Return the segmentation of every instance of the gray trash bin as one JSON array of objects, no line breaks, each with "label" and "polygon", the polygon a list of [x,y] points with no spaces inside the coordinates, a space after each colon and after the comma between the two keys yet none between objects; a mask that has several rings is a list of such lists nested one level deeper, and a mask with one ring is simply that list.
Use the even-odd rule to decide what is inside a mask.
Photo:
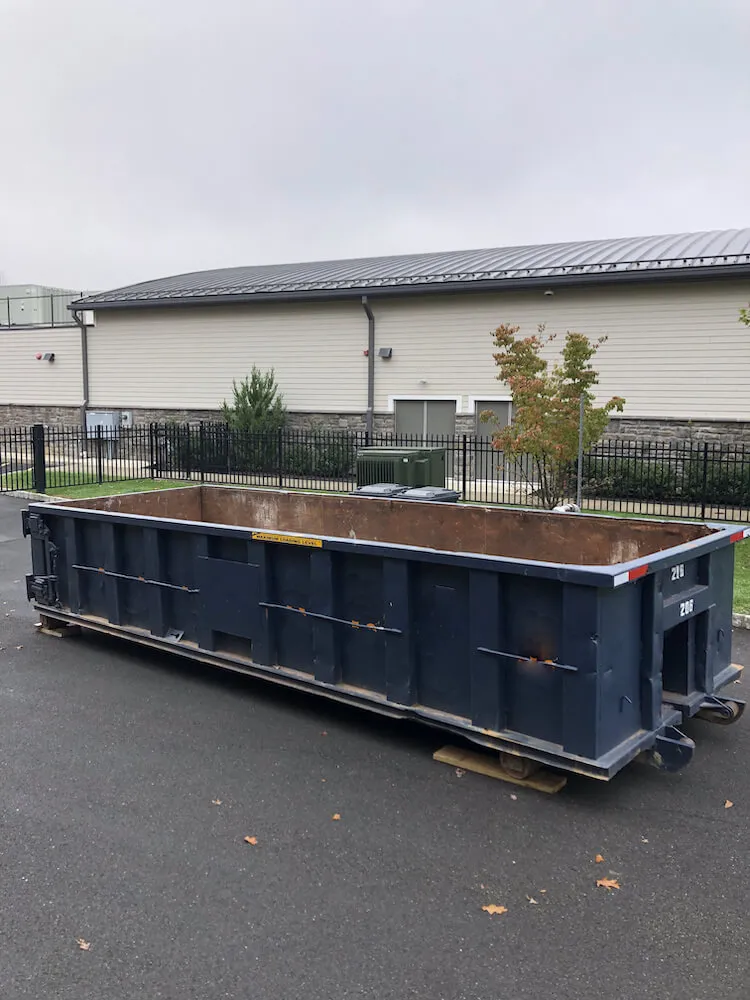
[{"label": "gray trash bin", "polygon": [[404,493],[409,488],[401,484],[385,483],[378,483],[358,487],[354,492],[359,496],[383,498],[388,498],[398,496]]},{"label": "gray trash bin", "polygon": [[409,489],[399,495],[398,499],[438,502],[457,502],[461,494],[456,491],[444,488],[427,486]]}]

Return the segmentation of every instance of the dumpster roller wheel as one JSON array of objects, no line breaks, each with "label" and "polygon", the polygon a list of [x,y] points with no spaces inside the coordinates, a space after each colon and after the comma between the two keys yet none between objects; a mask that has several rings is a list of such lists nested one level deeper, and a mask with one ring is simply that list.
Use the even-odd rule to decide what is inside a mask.
[{"label": "dumpster roller wheel", "polygon": [[500,767],[504,771],[511,777],[522,780],[530,777],[538,771],[542,766],[539,762],[526,757],[519,756],[506,752],[500,751],[499,756]]},{"label": "dumpster roller wheel", "polygon": [[724,726],[731,725],[740,719],[744,712],[745,702],[721,698],[712,696],[704,702],[695,717],[701,720]]}]

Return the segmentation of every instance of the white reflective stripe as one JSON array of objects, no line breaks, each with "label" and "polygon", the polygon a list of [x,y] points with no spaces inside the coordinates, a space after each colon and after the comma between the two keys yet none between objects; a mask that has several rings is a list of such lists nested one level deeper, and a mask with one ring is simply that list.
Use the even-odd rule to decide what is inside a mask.
[{"label": "white reflective stripe", "polygon": [[625,583],[629,582],[629,573],[625,572],[617,575],[614,578],[614,586],[618,586]]}]

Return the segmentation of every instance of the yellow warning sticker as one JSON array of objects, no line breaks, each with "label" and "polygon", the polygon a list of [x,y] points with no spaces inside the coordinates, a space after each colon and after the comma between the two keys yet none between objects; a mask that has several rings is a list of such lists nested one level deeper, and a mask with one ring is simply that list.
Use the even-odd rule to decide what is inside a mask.
[{"label": "yellow warning sticker", "polygon": [[300,536],[269,532],[252,532],[252,540],[286,544],[297,545],[316,548],[322,548],[322,539]]}]

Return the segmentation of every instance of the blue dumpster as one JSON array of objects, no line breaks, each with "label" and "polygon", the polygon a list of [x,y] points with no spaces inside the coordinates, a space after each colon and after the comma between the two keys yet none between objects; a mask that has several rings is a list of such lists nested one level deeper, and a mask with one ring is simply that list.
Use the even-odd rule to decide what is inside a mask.
[{"label": "blue dumpster", "polygon": [[54,503],[32,503],[24,514],[24,530],[31,540],[32,571],[27,580],[28,595],[45,620],[77,625],[394,716],[417,719],[498,750],[506,763],[540,762],[606,780],[644,751],[660,766],[672,770],[688,762],[695,746],[678,728],[690,716],[726,724],[740,717],[742,704],[719,693],[739,672],[730,661],[734,543],[750,532],[736,527],[523,511],[470,505],[299,493],[191,485],[172,490]]}]

